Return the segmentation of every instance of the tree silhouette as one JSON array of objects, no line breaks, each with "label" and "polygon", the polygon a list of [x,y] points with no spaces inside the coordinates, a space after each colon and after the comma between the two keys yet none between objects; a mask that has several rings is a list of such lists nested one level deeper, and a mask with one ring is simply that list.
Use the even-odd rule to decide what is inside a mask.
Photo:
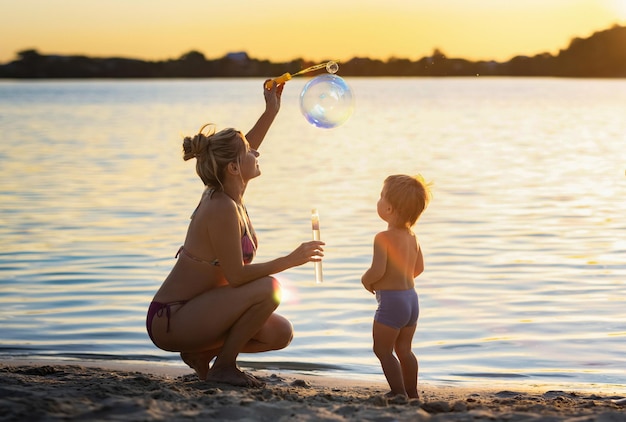
[{"label": "tree silhouette", "polygon": [[[535,76],[588,77],[626,77],[626,27],[615,25],[609,29],[597,32],[588,38],[573,38],[566,49],[560,51],[557,56],[547,53],[538,54],[532,57],[519,55],[506,62],[486,61],[473,62],[462,58],[450,58],[439,48],[435,48],[431,55],[415,61],[403,58],[392,57],[385,62],[375,59],[356,57],[341,63],[341,76],[429,76]],[[314,64],[301,58],[284,63],[276,63],[250,58],[245,52],[231,53],[218,59],[208,60],[202,52],[192,50],[182,55],[177,59],[155,62],[118,58],[92,58],[81,56],[42,55],[34,49],[27,49],[17,53],[17,59],[0,67],[0,78],[124,78],[181,77],[196,78],[219,77],[270,77],[288,72],[292,73]]]}]

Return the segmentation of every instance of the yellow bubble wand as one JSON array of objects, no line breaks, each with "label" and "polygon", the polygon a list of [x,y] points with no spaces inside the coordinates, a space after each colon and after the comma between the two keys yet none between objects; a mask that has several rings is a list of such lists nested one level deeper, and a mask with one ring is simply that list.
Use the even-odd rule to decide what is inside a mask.
[{"label": "yellow bubble wand", "polygon": [[299,75],[311,72],[325,68],[328,72],[333,74],[337,72],[339,67],[336,61],[330,61],[309,67],[292,74],[288,72],[276,78],[274,78],[266,82],[265,87],[267,89],[271,89],[273,81],[277,84],[285,83],[294,77]]}]

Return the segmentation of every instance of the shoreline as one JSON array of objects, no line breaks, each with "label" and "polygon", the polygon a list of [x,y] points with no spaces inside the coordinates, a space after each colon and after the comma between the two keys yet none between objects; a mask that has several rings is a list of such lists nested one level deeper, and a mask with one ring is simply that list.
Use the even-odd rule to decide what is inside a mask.
[{"label": "shoreline", "polygon": [[[42,365],[81,366],[113,370],[145,372],[156,375],[175,377],[180,376],[193,375],[193,371],[181,361],[128,359],[104,358],[90,358],[86,356],[75,357],[67,356],[26,355],[18,356],[5,355],[0,358],[0,366],[31,366]],[[487,375],[471,380],[464,379],[460,380],[420,380],[420,384],[442,387],[465,389],[483,389],[485,385],[489,385],[489,390],[515,388],[526,390],[542,389],[547,390],[565,390],[574,392],[602,394],[621,394],[626,395],[626,384],[569,382],[564,380],[556,381],[550,381],[549,376],[545,379],[529,378],[515,378],[501,377],[497,375]],[[269,375],[274,373],[294,377],[317,380],[326,380],[353,385],[375,385],[381,388],[388,387],[381,369],[380,374],[359,374],[349,371],[342,371],[338,369],[329,369],[324,365],[308,365],[304,366],[287,362],[259,362],[242,360],[238,362],[239,367],[248,372]]]},{"label": "shoreline", "polygon": [[93,420],[233,420],[263,421],[298,420],[321,421],[417,420],[442,421],[486,420],[497,421],[533,421],[546,420],[617,421],[626,419],[626,391],[615,385],[615,391],[603,388],[601,392],[591,386],[583,390],[579,386],[554,388],[554,384],[530,385],[516,382],[492,383],[486,386],[474,385],[449,385],[419,383],[420,400],[389,399],[384,396],[389,389],[381,374],[380,382],[269,370],[248,370],[266,384],[262,388],[245,388],[198,380],[192,370],[186,367],[143,362],[10,358],[0,361],[0,420],[9,421],[41,419],[50,420],[84,419]]}]

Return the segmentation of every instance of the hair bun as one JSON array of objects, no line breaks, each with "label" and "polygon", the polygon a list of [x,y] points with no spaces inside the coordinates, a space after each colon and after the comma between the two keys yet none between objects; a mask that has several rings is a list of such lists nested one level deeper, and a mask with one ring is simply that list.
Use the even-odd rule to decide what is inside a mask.
[{"label": "hair bun", "polygon": [[184,151],[183,159],[186,161],[193,158],[199,158],[207,151],[210,142],[210,138],[215,132],[215,124],[210,123],[201,127],[198,133],[192,137],[185,137],[183,141],[183,153]]}]

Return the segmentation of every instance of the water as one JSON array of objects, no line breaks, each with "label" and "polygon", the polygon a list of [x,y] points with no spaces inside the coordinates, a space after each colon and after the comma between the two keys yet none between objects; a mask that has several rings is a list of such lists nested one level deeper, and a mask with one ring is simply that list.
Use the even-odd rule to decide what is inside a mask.
[{"label": "water", "polygon": [[[416,226],[425,256],[426,272],[416,280],[422,311],[414,343],[422,381],[440,383],[557,383],[626,388],[626,80],[514,79],[347,79],[357,99],[353,116],[343,125],[330,131],[311,127],[299,112],[298,97],[306,78],[294,78],[285,89],[282,109],[261,150],[262,177],[251,182],[245,199],[260,240],[258,262],[283,255],[311,237],[310,208],[319,209],[322,237],[327,243],[323,285],[316,285],[312,263],[280,274],[286,294],[278,311],[294,322],[295,341],[285,350],[260,355],[241,355],[241,360],[252,365],[383,381],[379,365],[371,350],[371,324],[376,302],[358,281],[370,262],[374,234],[385,227],[374,211],[383,179],[391,173],[420,173],[433,182],[434,200]],[[138,360],[181,366],[177,355],[155,349],[145,333],[144,317],[150,299],[169,270],[203,188],[191,162],[182,162],[181,139],[207,122],[248,130],[263,109],[262,80],[66,81],[0,82],[0,347],[0,357],[49,356],[64,358]]]}]

